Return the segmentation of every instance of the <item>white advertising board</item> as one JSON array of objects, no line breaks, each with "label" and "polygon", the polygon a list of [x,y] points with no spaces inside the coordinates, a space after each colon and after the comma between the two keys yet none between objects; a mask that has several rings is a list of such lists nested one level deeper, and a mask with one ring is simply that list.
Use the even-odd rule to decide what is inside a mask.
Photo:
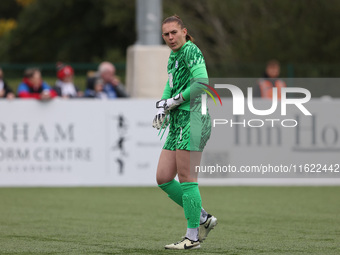
[{"label": "white advertising board", "polygon": [[162,143],[157,135],[158,132],[151,127],[154,111],[154,100],[124,100],[108,101],[86,100],[55,100],[44,103],[32,100],[16,100],[12,101],[0,101],[0,186],[44,186],[121,185],[155,185],[155,173]]},{"label": "white advertising board", "polygon": [[[33,100],[0,100],[0,186],[156,186],[155,176],[158,160],[166,135],[166,133],[161,141],[157,131],[151,127],[152,120],[155,114],[155,100],[145,99],[122,99],[109,101],[91,100],[66,100],[58,99],[48,102],[41,102]],[[340,99],[328,102],[316,101],[311,103],[313,118],[303,121],[297,135],[292,136],[290,141],[283,137],[280,143],[273,140],[269,144],[264,133],[259,143],[255,130],[253,135],[247,138],[247,131],[238,129],[238,140],[234,132],[226,142],[224,150],[228,151],[228,163],[243,162],[242,154],[252,155],[264,148],[269,153],[279,152],[283,156],[283,163],[289,163],[298,153],[309,160],[311,157],[316,160],[321,159],[320,163],[340,163],[339,157],[340,147],[340,115],[338,110],[332,113],[335,117],[330,123],[328,118],[323,118],[329,113],[329,109],[339,109]],[[249,178],[201,178],[199,183],[209,185],[292,185],[296,184],[329,185],[340,185],[340,178],[279,178],[275,179],[267,178]],[[207,147],[211,146],[216,138],[213,133]],[[261,158],[248,163],[259,164]],[[231,99],[226,99],[226,104],[232,105]]]}]

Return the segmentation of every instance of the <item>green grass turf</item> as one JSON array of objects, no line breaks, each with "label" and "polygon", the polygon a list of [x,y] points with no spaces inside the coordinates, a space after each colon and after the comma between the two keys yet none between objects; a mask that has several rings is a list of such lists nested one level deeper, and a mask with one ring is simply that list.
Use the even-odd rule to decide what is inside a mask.
[{"label": "green grass turf", "polygon": [[211,254],[340,254],[340,187],[200,187],[205,209],[215,215],[220,222],[202,245],[200,250],[190,251],[176,251],[162,250],[165,244],[179,240],[186,230],[186,223],[182,209],[176,205],[159,188],[0,188],[0,254],[178,254],[182,253]]}]

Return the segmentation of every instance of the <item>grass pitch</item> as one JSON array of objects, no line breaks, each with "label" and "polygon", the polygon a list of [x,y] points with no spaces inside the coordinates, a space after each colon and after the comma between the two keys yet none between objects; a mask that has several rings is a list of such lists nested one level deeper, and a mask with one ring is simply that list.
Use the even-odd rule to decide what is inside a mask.
[{"label": "grass pitch", "polygon": [[340,254],[340,187],[200,187],[205,209],[216,216],[219,222],[199,250],[189,251],[177,251],[163,250],[163,245],[180,240],[185,233],[186,227],[183,210],[173,202],[159,188],[0,188],[0,254],[178,254],[182,253],[211,254]]}]

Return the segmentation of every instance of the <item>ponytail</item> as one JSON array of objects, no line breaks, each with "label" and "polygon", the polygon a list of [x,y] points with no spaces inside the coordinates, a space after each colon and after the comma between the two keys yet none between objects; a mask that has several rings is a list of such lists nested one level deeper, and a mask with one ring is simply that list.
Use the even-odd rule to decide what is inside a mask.
[{"label": "ponytail", "polygon": [[187,32],[186,39],[188,41],[194,42],[194,38],[188,33]]}]

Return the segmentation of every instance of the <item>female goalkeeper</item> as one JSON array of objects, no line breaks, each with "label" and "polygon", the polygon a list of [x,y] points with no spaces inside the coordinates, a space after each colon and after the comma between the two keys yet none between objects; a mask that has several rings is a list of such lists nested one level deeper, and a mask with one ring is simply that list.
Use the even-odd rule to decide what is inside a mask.
[{"label": "female goalkeeper", "polygon": [[[187,231],[184,239],[176,243],[170,244],[165,246],[166,249],[191,249],[200,248],[200,244],[207,236],[211,229],[215,227],[217,223],[217,219],[213,216],[209,214],[203,209],[194,166],[200,164],[202,152],[206,143],[210,136],[211,127],[210,116],[201,114],[201,108],[196,106],[200,103],[200,92],[195,97],[193,96],[194,86],[200,84],[191,83],[193,78],[208,78],[204,58],[198,47],[193,43],[193,39],[189,34],[182,21],[178,16],[170,16],[163,21],[162,26],[162,37],[171,50],[167,68],[169,78],[164,90],[161,100],[156,103],[158,110],[153,122],[153,127],[158,129],[165,128],[168,120],[167,116],[170,115],[170,125],[168,135],[160,156],[158,165],[156,178],[159,187],[167,193],[170,198],[184,209],[184,213],[187,220]],[[174,179],[177,174],[179,182]],[[199,91],[203,91],[202,89],[195,89]],[[190,95],[190,86],[192,90]]]}]

